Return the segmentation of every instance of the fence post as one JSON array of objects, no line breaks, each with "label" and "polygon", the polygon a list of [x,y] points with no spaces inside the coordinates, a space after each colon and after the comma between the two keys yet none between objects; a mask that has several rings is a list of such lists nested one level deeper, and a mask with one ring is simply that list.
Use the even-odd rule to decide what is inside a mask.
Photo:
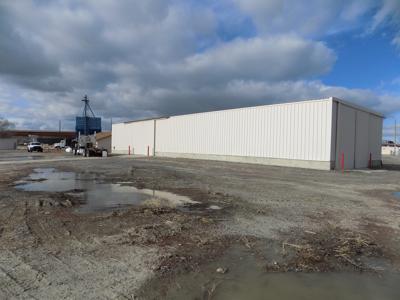
[{"label": "fence post", "polygon": [[131,148],[129,144],[128,149],[128,155],[132,154],[131,153]]}]

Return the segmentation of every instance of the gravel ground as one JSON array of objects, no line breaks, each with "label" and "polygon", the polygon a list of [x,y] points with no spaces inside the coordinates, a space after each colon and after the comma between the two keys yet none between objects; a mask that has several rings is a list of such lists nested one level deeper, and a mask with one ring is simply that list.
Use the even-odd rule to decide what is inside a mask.
[{"label": "gravel ground", "polygon": [[[50,160],[28,164],[0,163],[0,299],[74,299],[78,298],[99,299],[132,299],[138,294],[146,298],[141,289],[150,280],[164,277],[173,278],[177,272],[192,271],[206,261],[218,258],[230,244],[239,243],[252,246],[264,241],[273,241],[279,246],[288,241],[297,244],[305,242],[312,246],[313,240],[320,245],[317,252],[307,248],[308,253],[321,252],[325,244],[339,246],[329,240],[330,232],[326,228],[332,228],[332,239],[340,237],[342,231],[350,241],[366,240],[375,248],[366,252],[381,256],[390,262],[379,267],[399,270],[400,200],[393,195],[400,190],[400,160],[389,157],[385,158],[385,169],[350,171],[345,173],[234,163],[182,159],[114,157],[103,159],[60,161],[52,154],[45,154],[40,158]],[[113,212],[107,211],[83,215],[74,213],[74,206],[80,204],[70,199],[68,205],[64,205],[68,195],[64,193],[28,192],[15,189],[14,182],[26,176],[38,167],[89,173],[105,182],[113,183],[124,182],[135,187],[167,191],[186,196],[201,203],[185,210],[163,207],[140,206]],[[346,257],[346,261],[329,259],[329,271],[350,267],[358,268],[357,257]],[[303,237],[305,231],[316,234],[315,238]],[[209,205],[217,205],[222,210],[208,210]],[[2,162],[7,161],[7,152],[2,152]],[[318,269],[324,269],[323,262],[318,261]],[[359,255],[360,249],[356,248],[351,255]],[[10,162],[17,155],[9,155]],[[285,264],[285,271],[292,266]],[[316,270],[312,265],[307,270]],[[352,235],[361,237],[354,240]],[[304,258],[304,252],[299,257]]]}]

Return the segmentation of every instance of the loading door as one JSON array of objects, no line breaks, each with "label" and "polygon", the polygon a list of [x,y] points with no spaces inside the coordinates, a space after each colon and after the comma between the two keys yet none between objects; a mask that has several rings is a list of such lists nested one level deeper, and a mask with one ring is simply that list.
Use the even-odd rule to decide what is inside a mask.
[{"label": "loading door", "polygon": [[364,112],[360,111],[356,111],[356,127],[355,150],[355,168],[367,168],[369,163],[369,113]]},{"label": "loading door", "polygon": [[338,109],[337,132],[337,140],[336,163],[336,169],[341,169],[343,163],[345,169],[350,169],[354,168],[355,148],[356,126],[356,111],[353,109],[338,102]]},{"label": "loading door", "polygon": [[341,169],[344,162],[344,169],[363,168],[367,168],[369,164],[370,148],[370,136],[369,138],[370,130],[370,114],[355,109],[338,102],[337,131],[336,160],[335,164],[337,169]]}]

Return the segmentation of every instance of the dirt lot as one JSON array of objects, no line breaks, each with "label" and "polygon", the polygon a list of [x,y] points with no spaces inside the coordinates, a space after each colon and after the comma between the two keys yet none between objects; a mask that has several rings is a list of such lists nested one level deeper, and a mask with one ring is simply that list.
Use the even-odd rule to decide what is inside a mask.
[{"label": "dirt lot", "polygon": [[[155,159],[119,157],[58,161],[48,153],[47,161],[30,163],[8,163],[4,151],[0,168],[0,299],[110,299],[163,298],[179,276],[195,272],[204,272],[203,266],[213,262],[220,262],[229,248],[242,247],[262,263],[264,271],[269,273],[298,272],[361,272],[379,274],[400,271],[400,199],[393,194],[400,191],[400,162],[392,158],[385,158],[385,169],[344,172],[333,172],[209,161],[159,158]],[[188,197],[197,203],[180,207],[146,202],[126,208],[91,212],[83,214],[75,211],[83,202],[67,192],[24,191],[15,188],[16,182],[31,174],[34,168],[51,168],[61,171],[82,174],[103,183],[131,186],[141,189],[166,191]],[[233,258],[217,271],[221,274],[228,272],[235,264]],[[215,286],[202,298],[212,298]]]}]

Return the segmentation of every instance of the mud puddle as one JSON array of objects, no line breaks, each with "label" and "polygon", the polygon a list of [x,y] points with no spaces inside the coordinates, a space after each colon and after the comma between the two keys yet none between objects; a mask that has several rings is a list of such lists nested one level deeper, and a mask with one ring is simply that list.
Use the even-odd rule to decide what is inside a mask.
[{"label": "mud puddle", "polygon": [[400,192],[396,192],[392,194],[396,197],[399,198],[400,198]]},{"label": "mud puddle", "polygon": [[162,191],[146,189],[139,189],[132,186],[128,186],[126,182],[122,183],[107,183],[99,182],[93,174],[57,171],[55,168],[36,168],[33,173],[23,180],[16,182],[16,188],[24,191],[47,192],[62,192],[73,197],[78,197],[80,205],[76,208],[76,212],[83,213],[118,209],[136,205],[141,205],[163,207],[185,208],[185,207],[199,203],[192,200],[188,197]]},{"label": "mud puddle", "polygon": [[280,273],[266,272],[265,261],[261,260],[249,251],[241,247],[235,246],[216,262],[203,266],[201,270],[187,274],[182,274],[160,287],[160,282],[151,283],[144,290],[144,297],[151,299],[202,299],[275,299],[279,300],[294,299],[350,299],[355,300],[360,299],[400,299],[400,291],[397,286],[400,279],[399,274],[389,273],[380,275],[363,273],[313,273],[291,272]]}]

